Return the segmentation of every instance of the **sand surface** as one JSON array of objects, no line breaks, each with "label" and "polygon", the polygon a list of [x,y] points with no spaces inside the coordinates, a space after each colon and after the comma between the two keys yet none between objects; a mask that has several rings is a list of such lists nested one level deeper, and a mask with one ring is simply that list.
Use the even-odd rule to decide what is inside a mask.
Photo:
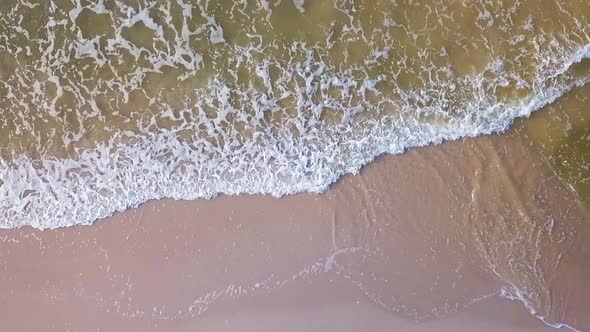
[{"label": "sand surface", "polygon": [[580,330],[590,330],[590,290],[590,224],[587,210],[576,201],[574,192],[555,177],[545,161],[517,135],[481,137],[415,150],[400,156],[384,156],[364,169],[359,176],[346,176],[323,195],[304,194],[278,199],[267,197],[221,197],[207,201],[154,201],[90,226],[44,231],[25,228],[0,231],[0,321],[6,331],[475,331],[543,331],[552,329],[530,314],[523,303],[500,297],[500,293],[520,294],[536,312],[552,324],[566,323]]}]

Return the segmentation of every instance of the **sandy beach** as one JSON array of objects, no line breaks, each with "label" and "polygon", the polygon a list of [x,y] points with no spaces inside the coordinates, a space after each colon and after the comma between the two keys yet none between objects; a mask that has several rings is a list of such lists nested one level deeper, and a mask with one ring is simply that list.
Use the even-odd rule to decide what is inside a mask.
[{"label": "sandy beach", "polygon": [[1,319],[4,329],[14,331],[360,331],[548,331],[552,329],[530,314],[523,303],[499,295],[519,296],[551,325],[567,324],[579,330],[589,330],[590,267],[587,263],[590,256],[588,210],[575,199],[575,193],[555,177],[545,161],[519,135],[485,136],[416,150],[397,156],[384,156],[362,170],[360,175],[345,177],[323,195],[303,194],[282,198],[247,196],[195,201],[153,201],[90,226],[41,231],[25,228],[0,231]]},{"label": "sandy beach", "polygon": [[0,332],[493,332],[590,331],[590,0],[545,1],[349,0],[175,0],[0,0]]}]

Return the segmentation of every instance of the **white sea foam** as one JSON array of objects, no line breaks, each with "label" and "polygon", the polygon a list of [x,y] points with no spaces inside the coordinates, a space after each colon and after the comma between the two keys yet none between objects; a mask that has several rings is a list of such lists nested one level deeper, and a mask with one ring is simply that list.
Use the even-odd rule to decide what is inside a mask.
[{"label": "white sea foam", "polygon": [[[481,95],[465,105],[470,108],[457,112],[458,116],[441,123],[431,123],[403,114],[371,119],[361,122],[353,121],[343,125],[310,130],[304,135],[292,135],[286,130],[275,136],[269,135],[224,149],[213,148],[205,141],[190,143],[179,141],[175,132],[161,132],[127,144],[118,144],[116,135],[108,143],[82,151],[77,159],[46,158],[36,163],[23,155],[10,164],[3,162],[0,171],[0,228],[28,226],[44,229],[88,224],[152,199],[169,198],[188,200],[213,197],[219,194],[269,194],[277,197],[300,192],[322,192],[342,175],[348,173],[357,173],[362,166],[384,153],[400,154],[408,149],[460,138],[505,131],[515,118],[529,115],[573,88],[588,83],[590,77],[569,77],[566,70],[575,63],[590,56],[590,44],[568,55],[561,66],[535,82],[536,89],[527,97],[511,103],[504,103],[489,95]],[[484,78],[482,74],[469,77],[473,85],[480,84]],[[494,71],[497,66],[492,63],[489,68]],[[223,95],[223,87],[217,94]],[[419,114],[421,110],[410,110]]]},{"label": "white sea foam", "polygon": [[[363,1],[347,2],[336,0],[324,7],[301,0],[293,0],[294,15],[307,15],[309,6],[326,17],[323,40],[313,45],[303,40],[271,40],[259,33],[255,27],[272,28],[270,17],[279,4],[260,0],[258,10],[269,14],[260,19],[255,9],[247,16],[245,3],[235,1],[228,16],[245,15],[256,24],[245,28],[245,40],[226,42],[226,29],[207,2],[176,2],[182,15],[174,14],[170,3],[149,0],[137,8],[117,0],[107,10],[104,0],[88,4],[75,0],[65,15],[51,2],[42,38],[32,39],[29,31],[20,25],[32,7],[21,1],[9,15],[2,15],[1,27],[31,43],[23,46],[0,33],[0,51],[7,53],[8,62],[22,56],[33,64],[0,75],[5,121],[12,122],[13,132],[8,131],[8,148],[19,144],[24,135],[41,147],[43,127],[34,123],[54,123],[58,142],[79,152],[73,160],[44,155],[36,161],[26,154],[13,154],[10,162],[0,158],[0,228],[30,226],[42,229],[88,224],[151,199],[168,197],[178,199],[210,198],[220,194],[267,194],[278,196],[305,191],[321,192],[342,175],[355,172],[382,153],[400,153],[410,148],[454,139],[504,131],[515,118],[525,116],[551,102],[575,86],[585,84],[590,78],[569,73],[570,66],[590,56],[589,40],[587,23],[562,8],[563,16],[574,23],[571,34],[579,38],[575,43],[564,34],[523,36],[524,32],[541,32],[532,16],[522,22],[523,32],[514,24],[519,4],[490,13],[486,5],[476,3],[477,21],[483,35],[472,39],[490,43],[484,33],[492,27],[510,34],[509,46],[487,46],[486,66],[474,60],[470,75],[457,69],[450,42],[436,48],[427,43],[411,58],[405,51],[419,39],[444,28],[450,36],[456,36],[455,24],[413,31],[395,21],[397,13],[409,9],[394,2],[378,10],[385,30],[366,28],[359,19]],[[183,111],[168,104],[167,86],[149,86],[148,74],[162,74],[169,68],[175,68],[174,84],[188,81],[189,97],[175,92],[177,100],[186,97]],[[148,122],[141,115],[154,109],[137,109],[138,118],[120,116],[118,106],[129,103],[133,92],[142,91],[149,103],[159,108]],[[113,32],[89,37],[78,24],[84,12],[107,16]],[[106,142],[99,140],[81,149],[77,144],[86,138],[95,123],[112,129]],[[71,110],[80,128],[72,130],[68,119],[57,106],[58,99],[73,97],[75,105]],[[151,46],[125,39],[125,30],[143,26]],[[351,62],[348,44],[359,40],[366,42],[367,55]],[[502,88],[527,90],[521,99],[497,97]],[[337,111],[340,117],[333,125],[323,121],[328,109]],[[331,48],[344,45],[343,59],[333,62]],[[99,96],[116,100],[109,110],[99,105]],[[106,77],[95,80],[83,72],[89,67]],[[240,69],[252,74],[246,86],[239,81]],[[136,131],[117,129],[120,123],[135,122]],[[532,68],[509,68],[522,65],[524,57],[534,59]],[[418,85],[403,86],[403,76],[417,78]],[[426,2],[417,8],[432,13],[433,4]],[[346,17],[336,33],[336,14]],[[277,114],[284,118],[276,124],[266,118]],[[447,8],[450,18],[465,9]],[[173,121],[174,126],[158,126],[161,119]],[[515,45],[524,50],[506,58]],[[382,64],[391,65],[394,72],[382,71]],[[182,138],[181,132],[191,132],[189,140]],[[195,76],[205,85],[194,86]],[[59,38],[71,31],[70,38]],[[37,56],[30,49],[39,48]]]},{"label": "white sea foam", "polygon": [[547,318],[538,313],[535,305],[529,300],[530,294],[524,292],[519,289],[515,287],[507,287],[500,290],[499,295],[504,298],[514,301],[518,301],[522,303],[529,312],[532,315],[542,321],[546,325],[557,329],[566,328],[572,331],[577,332],[582,332],[582,331],[570,325],[565,322],[551,322],[547,321]]}]

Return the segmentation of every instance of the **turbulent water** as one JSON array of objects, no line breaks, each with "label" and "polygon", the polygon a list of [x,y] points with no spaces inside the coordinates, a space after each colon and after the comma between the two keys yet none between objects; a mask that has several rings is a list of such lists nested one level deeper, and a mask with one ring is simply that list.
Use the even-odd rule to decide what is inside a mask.
[{"label": "turbulent water", "polygon": [[166,197],[181,199],[209,198],[219,194],[261,193],[278,196],[303,191],[320,192],[345,173],[355,172],[382,153],[400,153],[412,147],[506,130],[515,118],[525,116],[590,80],[590,72],[578,65],[590,56],[590,2],[586,0],[557,1],[335,0],[227,0],[219,1],[197,0],[3,0],[0,9],[0,228],[11,228],[27,225],[39,228],[53,228],[88,223],[151,199]]}]

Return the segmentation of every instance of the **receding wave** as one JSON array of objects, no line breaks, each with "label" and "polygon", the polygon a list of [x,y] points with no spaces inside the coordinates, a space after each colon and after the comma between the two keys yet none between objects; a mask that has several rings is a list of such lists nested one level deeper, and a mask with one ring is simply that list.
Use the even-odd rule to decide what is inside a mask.
[{"label": "receding wave", "polygon": [[481,1],[446,2],[364,1],[286,1],[270,2],[146,1],[140,6],[121,1],[94,1],[83,7],[79,0],[37,3],[13,0],[0,3],[0,87],[2,122],[0,130],[0,228],[13,228],[27,225],[42,229],[86,224],[149,200],[167,197],[178,199],[210,198],[220,194],[268,194],[279,196],[305,191],[321,192],[345,173],[354,173],[377,156],[453,139],[505,131],[516,117],[527,116],[573,88],[590,82],[590,73],[576,66],[590,56],[590,4],[583,0],[537,6],[518,2],[509,6]]}]

